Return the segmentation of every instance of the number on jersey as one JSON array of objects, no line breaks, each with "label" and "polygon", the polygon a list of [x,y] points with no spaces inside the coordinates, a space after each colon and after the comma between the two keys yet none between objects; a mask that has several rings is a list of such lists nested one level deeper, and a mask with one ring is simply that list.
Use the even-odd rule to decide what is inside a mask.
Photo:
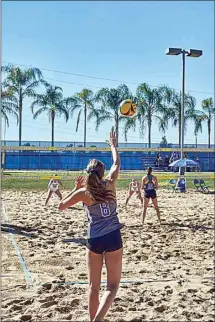
[{"label": "number on jersey", "polygon": [[100,206],[102,217],[106,217],[110,216],[110,211],[109,204],[103,203],[101,203]]}]

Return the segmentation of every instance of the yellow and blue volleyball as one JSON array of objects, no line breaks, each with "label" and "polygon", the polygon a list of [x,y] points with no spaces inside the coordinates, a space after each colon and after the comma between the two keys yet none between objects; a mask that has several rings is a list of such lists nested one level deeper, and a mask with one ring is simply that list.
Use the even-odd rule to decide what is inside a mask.
[{"label": "yellow and blue volleyball", "polygon": [[125,99],[127,100],[123,100],[120,104],[120,114],[121,112],[122,116],[127,117],[133,117],[135,115],[137,108],[136,103],[135,103],[130,99]]}]

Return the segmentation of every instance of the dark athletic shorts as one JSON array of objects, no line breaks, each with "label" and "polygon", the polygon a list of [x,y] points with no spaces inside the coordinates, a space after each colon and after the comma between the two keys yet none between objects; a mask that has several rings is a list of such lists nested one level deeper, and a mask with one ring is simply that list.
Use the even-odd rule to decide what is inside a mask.
[{"label": "dark athletic shorts", "polygon": [[157,197],[156,192],[155,190],[147,190],[149,191],[145,191],[144,196],[145,197],[149,199],[149,198],[153,199]]},{"label": "dark athletic shorts", "polygon": [[121,233],[119,229],[100,237],[92,238],[89,239],[88,238],[86,247],[93,252],[99,254],[101,254],[105,252],[112,252],[122,248],[122,242]]}]

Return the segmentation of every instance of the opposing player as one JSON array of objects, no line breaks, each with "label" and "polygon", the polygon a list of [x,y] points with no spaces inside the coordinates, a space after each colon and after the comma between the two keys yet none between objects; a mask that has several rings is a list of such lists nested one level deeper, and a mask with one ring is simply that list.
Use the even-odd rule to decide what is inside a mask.
[{"label": "opposing player", "polygon": [[46,206],[53,193],[57,194],[60,200],[62,199],[62,195],[59,189],[59,186],[63,187],[63,185],[61,181],[56,178],[54,178],[58,175],[54,175],[54,177],[49,181],[48,188],[48,194],[45,202],[45,206]]},{"label": "opposing player", "polygon": [[147,170],[147,174],[146,176],[142,178],[142,183],[141,187],[144,191],[144,207],[143,212],[142,223],[143,225],[145,220],[147,208],[149,204],[150,199],[151,199],[157,214],[158,219],[161,225],[160,212],[159,208],[158,206],[156,190],[158,187],[158,182],[157,177],[152,175],[152,169],[150,166]]},{"label": "opposing player", "polygon": [[[120,230],[123,226],[119,221],[117,214],[116,182],[120,168],[120,160],[116,145],[116,136],[114,131],[111,131],[109,144],[111,148],[113,160],[113,164],[107,177],[103,179],[105,171],[105,166],[101,161],[94,159],[90,161],[87,167],[87,177],[85,183],[83,177],[77,177],[75,187],[71,193],[59,203],[59,209],[63,210],[81,201],[88,216],[88,237],[86,254],[88,271],[89,285],[88,303],[89,309],[90,321],[102,321],[105,315],[115,298],[118,288],[120,282],[122,266],[122,254],[123,252],[121,234]],[[101,284],[101,279],[103,262],[105,262],[107,273],[107,288],[99,303],[99,292]]]},{"label": "opposing player", "polygon": [[129,185],[129,194],[126,200],[126,207],[127,205],[129,200],[133,194],[136,194],[139,199],[140,200],[142,205],[143,205],[143,199],[141,195],[140,184],[137,180],[136,178],[133,178]]}]

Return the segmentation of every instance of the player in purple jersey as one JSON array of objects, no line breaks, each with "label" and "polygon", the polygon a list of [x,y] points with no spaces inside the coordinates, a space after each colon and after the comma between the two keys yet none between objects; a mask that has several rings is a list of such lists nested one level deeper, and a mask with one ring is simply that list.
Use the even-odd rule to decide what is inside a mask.
[{"label": "player in purple jersey", "polygon": [[[85,183],[83,177],[79,176],[76,180],[76,184],[74,189],[69,195],[62,199],[59,205],[59,209],[63,210],[81,201],[83,204],[88,217],[87,261],[89,284],[89,290],[88,301],[90,321],[102,321],[109,308],[113,302],[119,286],[121,276],[122,264],[122,255],[123,251],[121,234],[120,230],[123,226],[119,221],[117,213],[116,188],[116,182],[120,168],[120,160],[116,145],[116,136],[114,131],[111,130],[109,144],[111,148],[113,160],[113,164],[106,178],[103,179],[105,172],[105,166],[101,161],[94,159],[90,161],[87,167],[87,177]],[[105,262],[107,273],[107,288],[99,303],[99,292],[101,284],[101,277],[103,262]]]}]

